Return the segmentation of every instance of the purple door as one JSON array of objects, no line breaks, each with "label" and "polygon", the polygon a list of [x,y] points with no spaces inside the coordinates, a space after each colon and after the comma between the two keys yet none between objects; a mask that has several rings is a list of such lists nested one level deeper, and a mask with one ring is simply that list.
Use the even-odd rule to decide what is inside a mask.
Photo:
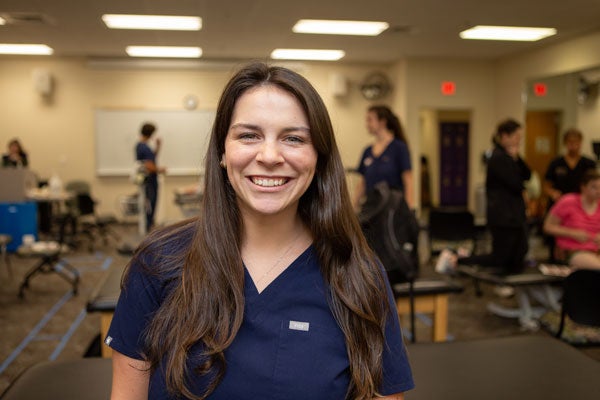
[{"label": "purple door", "polygon": [[468,154],[469,124],[461,122],[442,122],[440,125],[440,206],[466,206],[468,193]]}]

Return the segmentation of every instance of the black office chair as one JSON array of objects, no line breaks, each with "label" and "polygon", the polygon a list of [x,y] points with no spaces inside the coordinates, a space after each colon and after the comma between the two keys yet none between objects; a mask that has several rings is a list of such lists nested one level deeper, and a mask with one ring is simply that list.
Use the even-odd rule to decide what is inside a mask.
[{"label": "black office chair", "polygon": [[562,284],[564,289],[562,305],[560,325],[556,334],[557,339],[561,337],[565,324],[565,317],[567,316],[574,322],[580,324],[600,327],[600,270],[580,269],[582,270],[576,270],[566,277]]},{"label": "black office chair", "polygon": [[429,213],[428,229],[430,256],[437,255],[445,248],[450,248],[467,247],[472,253],[476,253],[477,235],[473,214],[465,208],[447,207],[440,207],[438,208],[432,208]]},{"label": "black office chair", "polygon": [[118,222],[116,217],[108,214],[104,215],[98,215],[95,211],[95,200],[87,193],[80,193],[76,195],[77,212],[78,216],[78,222],[82,228],[82,232],[90,239],[90,251],[93,251],[93,244],[95,243],[96,233],[102,238],[105,246],[108,245],[108,237],[112,236],[116,241],[120,241],[120,236],[110,227]]}]

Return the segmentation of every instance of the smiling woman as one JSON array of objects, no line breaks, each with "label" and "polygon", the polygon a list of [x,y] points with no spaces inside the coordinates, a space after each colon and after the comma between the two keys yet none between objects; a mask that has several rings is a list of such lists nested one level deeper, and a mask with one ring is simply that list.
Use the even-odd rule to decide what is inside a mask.
[{"label": "smiling woman", "polygon": [[301,76],[287,69],[258,63],[243,67],[229,82],[220,98],[206,159],[206,180],[201,217],[153,232],[130,262],[119,302],[105,343],[113,347],[113,399],[171,398],[230,399],[234,398],[341,399],[403,398],[403,392],[414,387],[390,288],[382,269],[367,246],[352,208],[345,183],[344,172],[327,111],[315,89]]}]

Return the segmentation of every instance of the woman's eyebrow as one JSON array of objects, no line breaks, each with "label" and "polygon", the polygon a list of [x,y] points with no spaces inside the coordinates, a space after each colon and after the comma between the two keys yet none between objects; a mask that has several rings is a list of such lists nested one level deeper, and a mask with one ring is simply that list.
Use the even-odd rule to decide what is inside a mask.
[{"label": "woman's eyebrow", "polygon": [[259,126],[257,125],[245,123],[237,123],[230,126],[230,129],[242,128],[254,130],[261,130]]},{"label": "woman's eyebrow", "polygon": [[[260,131],[262,130],[260,126],[248,123],[236,123],[232,125],[231,125],[230,129],[242,128],[247,129]],[[310,128],[303,126],[292,126],[282,129],[282,133],[283,132],[304,131],[308,133],[310,133]]]},{"label": "woman's eyebrow", "polygon": [[282,132],[286,132],[301,131],[305,131],[306,133],[310,133],[310,128],[303,126],[290,126],[292,127],[287,127],[282,130]]}]

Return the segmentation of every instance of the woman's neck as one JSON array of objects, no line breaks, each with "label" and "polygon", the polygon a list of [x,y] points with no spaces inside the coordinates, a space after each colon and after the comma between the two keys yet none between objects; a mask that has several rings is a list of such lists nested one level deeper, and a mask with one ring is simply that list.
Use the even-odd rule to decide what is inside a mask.
[{"label": "woman's neck", "polygon": [[375,142],[379,144],[387,144],[394,140],[394,134],[390,131],[386,129],[384,129],[377,132],[375,136]]},{"label": "woman's neck", "polygon": [[581,155],[577,153],[575,154],[566,153],[564,157],[565,160],[570,167],[572,167],[577,164],[581,157]]},{"label": "woman's neck", "polygon": [[582,207],[586,213],[591,214],[595,213],[596,210],[598,206],[598,200],[595,198],[586,196],[582,194],[581,197]]},{"label": "woman's neck", "polygon": [[394,134],[387,130],[383,130],[385,131],[378,132],[375,137],[375,142],[371,148],[373,156],[378,157],[384,152],[387,147],[394,139]]},{"label": "woman's neck", "polygon": [[243,225],[244,229],[244,233],[242,243],[242,248],[258,248],[266,250],[270,248],[278,248],[284,243],[296,238],[309,236],[308,232],[298,214],[294,211],[293,213],[282,214],[271,216],[245,216]]}]

